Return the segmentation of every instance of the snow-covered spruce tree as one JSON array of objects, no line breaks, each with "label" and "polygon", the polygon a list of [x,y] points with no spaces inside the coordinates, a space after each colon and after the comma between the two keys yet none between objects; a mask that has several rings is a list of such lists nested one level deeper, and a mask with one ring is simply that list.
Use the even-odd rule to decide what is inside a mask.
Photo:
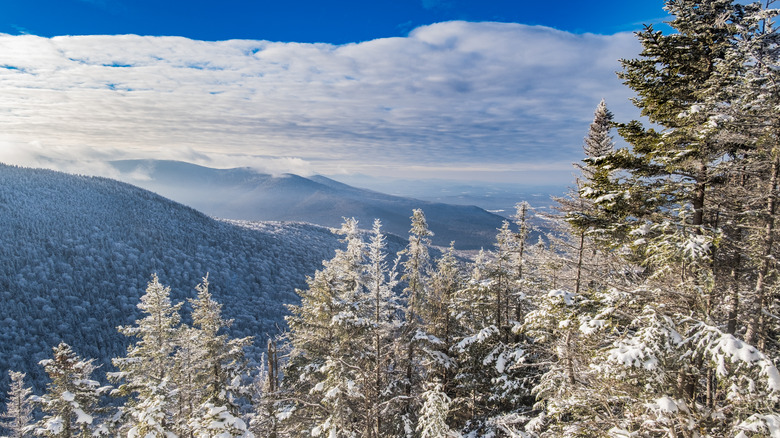
[{"label": "snow-covered spruce tree", "polygon": [[451,397],[454,393],[453,377],[457,371],[455,358],[451,356],[455,338],[458,336],[456,321],[458,314],[456,303],[456,292],[464,286],[465,281],[459,265],[454,255],[454,247],[451,243],[450,248],[435,261],[435,269],[431,270],[428,304],[424,309],[425,313],[422,319],[425,325],[424,329],[428,336],[428,341],[423,347],[426,357],[424,365],[427,370],[427,381],[432,382],[439,382],[445,394]]},{"label": "snow-covered spruce tree", "polygon": [[284,376],[290,402],[285,409],[287,420],[285,426],[293,435],[355,436],[370,427],[362,411],[365,386],[358,363],[364,359],[366,345],[359,345],[359,341],[367,338],[368,322],[361,313],[367,296],[364,292],[363,264],[364,248],[355,219],[347,219],[340,230],[345,236],[346,250],[338,250],[331,260],[323,262],[324,267],[308,280],[308,289],[296,291],[301,297],[301,305],[290,307],[291,315],[286,318],[290,329],[287,338],[292,350],[284,371]]},{"label": "snow-covered spruce tree", "polygon": [[[644,48],[640,59],[624,61],[623,79],[639,96],[634,100],[648,119],[661,129],[646,129],[636,121],[620,127],[619,132],[633,148],[618,150],[598,160],[600,166],[611,167],[615,172],[607,184],[590,183],[581,193],[619,223],[613,229],[614,239],[632,252],[632,260],[641,260],[645,269],[643,282],[621,293],[629,297],[620,308],[621,320],[610,346],[597,351],[598,377],[613,384],[601,385],[598,398],[615,400],[606,411],[612,418],[613,434],[684,436],[733,436],[752,427],[757,431],[775,420],[778,396],[776,370],[767,356],[728,332],[740,333],[739,314],[726,315],[740,308],[727,300],[740,293],[722,293],[730,282],[738,290],[762,275],[736,256],[747,234],[732,225],[751,206],[747,202],[725,202],[733,186],[745,185],[747,174],[762,174],[743,160],[750,146],[731,130],[741,115],[734,112],[734,87],[745,74],[735,40],[744,18],[743,8],[728,1],[668,0],[667,9],[674,17],[670,24],[677,32],[668,36],[649,28],[638,34]],[[733,171],[747,165],[741,177]]]},{"label": "snow-covered spruce tree", "polygon": [[584,143],[585,158],[582,164],[574,164],[582,173],[576,180],[576,190],[571,190],[566,197],[555,198],[557,214],[545,217],[552,231],[546,236],[547,243],[536,255],[536,263],[543,267],[543,281],[537,285],[538,292],[532,299],[534,306],[517,330],[533,342],[529,344],[527,354],[540,364],[538,379],[532,391],[538,400],[535,406],[539,414],[533,422],[535,430],[543,436],[576,436],[595,432],[608,433],[603,427],[611,409],[610,396],[602,397],[592,387],[604,385],[604,381],[592,368],[596,364],[594,352],[614,338],[615,304],[625,297],[611,288],[616,285],[630,285],[625,271],[632,272],[626,260],[618,258],[609,239],[611,228],[609,213],[600,209],[584,196],[594,186],[607,187],[612,177],[609,166],[600,167],[599,160],[613,152],[614,143],[609,133],[612,126],[612,117],[603,99],[597,108]]},{"label": "snow-covered spruce tree", "polygon": [[557,202],[556,208],[561,216],[562,221],[558,221],[557,233],[565,236],[560,243],[567,249],[573,274],[573,285],[571,289],[575,294],[579,294],[581,289],[585,289],[586,277],[588,286],[595,286],[595,282],[603,275],[604,268],[600,274],[595,272],[604,261],[603,253],[599,250],[599,246],[611,246],[608,235],[613,219],[604,210],[596,207],[592,199],[588,199],[587,195],[592,196],[593,186],[608,190],[614,177],[610,166],[600,166],[601,159],[614,151],[614,141],[610,133],[613,126],[613,115],[607,108],[603,99],[597,107],[583,146],[585,156],[583,163],[574,165],[582,174],[575,182],[575,190],[569,191],[568,196],[552,198]]},{"label": "snow-covered spruce tree", "polygon": [[497,335],[497,331],[491,319],[494,314],[494,308],[490,290],[490,282],[487,271],[487,253],[482,249],[475,259],[470,274],[463,287],[457,290],[455,295],[456,321],[456,334],[452,351],[457,360],[456,374],[452,382],[455,392],[451,405],[451,415],[455,426],[460,430],[465,429],[473,430],[481,425],[484,418],[484,408],[488,403],[488,398],[492,392],[491,377],[482,363],[484,357],[488,354],[490,345],[486,340]]},{"label": "snow-covered spruce tree", "polygon": [[739,113],[730,120],[734,131],[748,138],[748,147],[741,151],[742,156],[730,166],[735,181],[732,191],[723,197],[728,201],[740,200],[747,204],[740,215],[732,220],[745,236],[744,240],[749,243],[735,252],[739,261],[752,267],[756,273],[751,286],[741,297],[735,281],[731,282],[729,292],[733,297],[730,308],[729,332],[734,333],[737,328],[737,318],[742,306],[747,317],[745,340],[764,350],[772,349],[777,352],[778,344],[770,345],[778,332],[777,322],[766,314],[777,314],[776,297],[771,291],[776,288],[776,275],[771,275],[776,268],[777,199],[780,170],[780,119],[776,109],[780,103],[780,75],[777,68],[780,63],[780,38],[775,23],[779,11],[770,7],[776,0],[766,0],[764,7],[757,3],[745,6],[745,16],[741,22],[738,49],[745,59],[747,65],[741,86],[736,91]]},{"label": "snow-covered spruce tree", "polygon": [[251,337],[231,339],[223,332],[233,322],[221,318],[221,304],[214,301],[208,287],[208,276],[196,288],[198,294],[196,299],[191,299],[193,327],[185,331],[194,333],[192,339],[187,338],[180,346],[180,351],[188,347],[195,350],[195,360],[187,362],[186,367],[180,364],[176,368],[183,370],[181,374],[193,379],[197,390],[194,408],[190,415],[189,426],[196,437],[208,437],[217,435],[223,437],[241,437],[248,436],[246,424],[241,418],[237,403],[240,398],[249,397],[249,388],[244,385],[243,379],[247,377],[248,373],[244,356],[244,348],[252,342]]},{"label": "snow-covered spruce tree", "polygon": [[108,434],[108,430],[100,427],[95,418],[99,410],[100,399],[111,387],[102,387],[92,377],[95,367],[92,359],[86,361],[80,357],[66,343],[61,343],[53,349],[53,359],[47,359],[40,362],[50,379],[46,394],[35,400],[45,416],[34,426],[34,434],[39,436],[68,438],[73,437],[86,437]]},{"label": "snow-covered spruce tree", "polygon": [[573,436],[595,436],[608,435],[608,431],[614,424],[613,414],[615,403],[620,398],[608,388],[614,384],[594,369],[601,361],[597,354],[600,348],[616,337],[615,328],[620,306],[625,304],[626,296],[613,290],[599,291],[590,289],[578,295],[568,290],[555,289],[535,297],[536,308],[527,314],[520,331],[533,341],[528,347],[527,355],[536,363],[540,372],[533,390],[537,400],[535,407],[537,413],[532,429],[542,437]]},{"label": "snow-covered spruce tree", "polygon": [[121,383],[115,392],[115,395],[129,398],[122,408],[122,423],[119,430],[122,435],[130,437],[169,437],[175,435],[177,421],[171,416],[176,406],[177,389],[172,374],[176,367],[175,353],[180,331],[180,320],[179,309],[183,303],[172,304],[170,298],[170,288],[160,284],[157,276],[153,275],[138,306],[146,316],[136,321],[136,325],[119,327],[120,333],[136,338],[135,342],[129,346],[125,357],[114,358],[112,362],[120,371],[108,376]]},{"label": "snow-covered spruce tree", "polygon": [[482,260],[478,260],[469,285],[458,292],[458,303],[464,306],[457,309],[459,329],[456,346],[458,368],[456,397],[453,401],[454,412],[466,422],[458,424],[465,433],[488,435],[498,433],[498,423],[500,419],[530,409],[531,401],[527,370],[523,364],[525,360],[525,339],[512,330],[520,323],[515,319],[519,308],[523,306],[521,293],[522,255],[525,245],[526,232],[514,233],[509,224],[506,220],[497,235],[495,251],[483,253]]},{"label": "snow-covered spruce tree", "polygon": [[615,143],[611,132],[614,127],[614,115],[608,108],[605,100],[603,98],[599,103],[594,111],[594,118],[589,127],[588,132],[583,141],[583,150],[585,157],[582,164],[578,163],[574,166],[581,171],[583,181],[595,181],[598,177],[598,173],[603,170],[598,164],[601,157],[605,157],[614,151],[615,147]]},{"label": "snow-covered spruce tree", "polygon": [[262,358],[260,367],[254,377],[251,388],[251,400],[253,411],[250,417],[250,430],[256,437],[277,438],[281,435],[279,413],[281,391],[278,385],[278,377],[275,371],[278,365],[276,342],[269,338],[267,351]]},{"label": "snow-covered spruce tree", "polygon": [[385,237],[381,231],[381,221],[375,220],[370,241],[367,246],[365,285],[368,296],[365,302],[368,306],[366,320],[370,321],[366,346],[366,353],[361,367],[366,381],[364,399],[364,413],[367,418],[364,436],[377,438],[388,436],[394,429],[394,421],[398,416],[403,404],[399,397],[402,392],[398,381],[399,375],[393,356],[393,343],[400,330],[402,309],[395,288],[398,283],[397,274],[397,258],[392,267],[388,266]]},{"label": "snow-covered spruce tree", "polygon": [[4,413],[0,414],[0,428],[5,429],[7,438],[23,438],[32,436],[29,426],[32,424],[33,420],[32,390],[24,385],[25,373],[9,371],[11,381]]},{"label": "snow-covered spruce tree", "polygon": [[436,342],[426,334],[423,319],[426,313],[428,286],[431,263],[429,251],[431,232],[428,227],[424,212],[420,209],[415,209],[411,218],[411,224],[408,247],[400,253],[405,257],[402,279],[407,285],[404,289],[405,307],[403,325],[396,344],[396,356],[401,358],[399,366],[406,373],[402,378],[404,407],[400,418],[401,428],[397,432],[402,436],[412,436],[416,428],[417,417],[422,401],[420,396],[423,391],[423,384],[425,377],[422,373],[423,368],[422,343]]},{"label": "snow-covered spruce tree", "polygon": [[442,385],[438,383],[432,383],[427,385],[427,390],[422,394],[423,402],[416,430],[421,438],[442,438],[460,436],[448,426],[447,421],[451,400],[443,390]]}]

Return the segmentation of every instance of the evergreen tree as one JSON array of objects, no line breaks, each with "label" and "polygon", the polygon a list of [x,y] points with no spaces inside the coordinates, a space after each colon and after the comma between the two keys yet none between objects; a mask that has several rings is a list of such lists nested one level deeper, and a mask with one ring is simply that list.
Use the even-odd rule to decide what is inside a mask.
[{"label": "evergreen tree", "polygon": [[[186,373],[191,373],[197,389],[194,411],[188,424],[194,428],[196,436],[208,436],[221,429],[220,436],[246,436],[247,430],[245,423],[240,418],[238,399],[249,396],[249,389],[244,387],[242,380],[247,376],[246,362],[243,349],[251,343],[251,337],[231,339],[223,331],[233,322],[221,318],[221,305],[214,300],[209,290],[208,276],[196,288],[198,294],[196,299],[191,299],[193,327],[181,333],[194,332],[192,339],[184,338],[185,342],[180,342],[179,352],[189,348],[196,349],[195,361],[177,365]],[[179,387],[183,387],[180,381]]]},{"label": "evergreen tree", "polygon": [[157,275],[153,275],[138,306],[146,316],[136,321],[136,325],[119,327],[119,332],[137,338],[136,342],[129,346],[125,357],[113,359],[113,363],[120,371],[108,376],[122,383],[117,389],[116,395],[129,397],[123,408],[123,423],[120,432],[129,436],[158,437],[167,437],[175,433],[176,421],[170,414],[176,405],[177,390],[172,373],[176,368],[176,361],[174,355],[180,332],[180,319],[179,310],[182,303],[172,305],[170,298],[170,288],[160,284]]},{"label": "evergreen tree", "polygon": [[453,395],[453,384],[452,379],[456,372],[456,361],[452,352],[457,334],[457,326],[458,308],[456,304],[456,293],[466,284],[461,269],[455,257],[454,241],[445,253],[436,260],[436,267],[430,274],[429,303],[426,307],[424,316],[425,326],[425,331],[428,335],[429,341],[424,347],[425,353],[428,358],[426,365],[428,380],[440,382],[443,391],[449,396]]},{"label": "evergreen tree", "polygon": [[519,321],[515,320],[521,300],[518,288],[521,284],[522,266],[521,252],[525,242],[520,241],[526,234],[524,229],[518,234],[511,231],[509,222],[505,221],[498,231],[495,250],[489,253],[482,252],[473,272],[472,278],[468,285],[458,292],[458,303],[464,306],[457,308],[459,327],[455,349],[458,359],[456,397],[452,403],[459,408],[454,411],[459,418],[457,423],[465,432],[486,435],[498,433],[498,420],[509,414],[529,409],[530,386],[526,384],[526,376],[521,365],[525,360],[524,340],[512,334]]},{"label": "evergreen tree", "polygon": [[776,268],[777,199],[780,170],[780,136],[777,106],[780,102],[780,76],[776,67],[780,64],[780,36],[774,23],[780,11],[770,8],[775,0],[767,0],[763,7],[758,3],[746,5],[737,46],[746,66],[743,80],[733,93],[737,98],[736,111],[729,114],[728,124],[746,147],[738,151],[739,159],[728,162],[732,190],[723,195],[724,203],[737,204],[740,213],[729,218],[737,227],[745,242],[728,261],[730,265],[741,264],[749,266],[755,271],[751,287],[740,296],[737,275],[731,275],[728,291],[731,296],[728,331],[733,334],[737,331],[738,319],[741,306],[747,318],[745,340],[763,349],[778,347],[768,345],[773,337],[769,333],[777,333],[777,324],[773,324],[771,318],[766,318],[766,313],[777,314],[771,310],[775,302],[770,291],[776,287],[776,275],[771,274]]},{"label": "evergreen tree", "polygon": [[[593,204],[598,216],[616,222],[606,231],[625,255],[625,266],[612,272],[636,272],[630,265],[638,260],[645,270],[628,284],[601,285],[583,301],[562,313],[550,308],[528,321],[567,342],[556,349],[557,359],[536,388],[548,420],[534,423],[542,434],[591,435],[595,419],[613,426],[600,432],[614,435],[729,436],[767,429],[776,416],[778,372],[761,351],[733,335],[740,332],[739,313],[747,296],[759,314],[765,308],[759,286],[752,295],[740,294],[749,281],[759,285],[772,250],[773,185],[756,184],[772,165],[755,166],[758,149],[747,129],[740,99],[750,93],[737,92],[751,64],[739,49],[739,31],[749,28],[744,7],[725,0],[669,0],[665,6],[674,17],[670,24],[677,32],[666,36],[649,27],[638,35],[644,48],[640,59],[623,61],[622,78],[638,95],[635,101],[647,118],[659,128],[645,129],[638,121],[620,126],[619,132],[631,146],[585,162],[595,168],[579,193]],[[601,329],[612,327],[598,350],[588,355],[575,355],[586,332],[594,328],[582,325],[583,318],[590,323],[601,320]],[[766,224],[757,251],[751,251],[748,217],[763,209]],[[591,405],[570,402],[581,397],[577,380],[584,379],[594,388]],[[742,190],[745,195],[762,185],[769,193],[763,208],[749,196],[733,196]],[[749,328],[761,317],[752,317],[743,332],[748,339],[758,339]],[[573,330],[575,318],[581,324]]]},{"label": "evergreen tree", "polygon": [[292,349],[291,356],[284,373],[291,396],[291,404],[286,409],[295,413],[289,417],[288,427],[296,433],[316,435],[333,433],[337,436],[350,436],[358,433],[361,427],[368,427],[365,422],[360,421],[362,404],[361,400],[364,382],[360,377],[360,369],[355,365],[366,351],[355,348],[357,340],[366,338],[367,322],[360,313],[359,302],[365,299],[363,274],[364,246],[357,228],[357,221],[350,219],[343,224],[341,231],[345,236],[346,250],[336,250],[334,258],[323,263],[324,267],[308,280],[309,289],[297,291],[302,300],[300,306],[290,306],[291,314],[287,319],[290,330],[287,337]]},{"label": "evergreen tree", "polygon": [[429,385],[428,389],[422,394],[423,403],[418,422],[417,429],[420,438],[442,438],[456,436],[446,422],[451,401],[449,397],[444,393],[441,384],[436,383]]},{"label": "evergreen tree", "polygon": [[377,438],[387,436],[391,433],[402,404],[397,400],[401,392],[397,381],[399,377],[393,356],[393,343],[400,330],[402,309],[395,290],[398,283],[397,276],[397,258],[392,267],[388,267],[385,236],[381,233],[381,221],[375,220],[367,250],[366,270],[367,318],[370,322],[366,347],[367,354],[361,366],[366,381],[364,399],[364,410],[366,417],[364,436]]},{"label": "evergreen tree", "polygon": [[409,245],[401,253],[406,259],[403,263],[403,274],[401,278],[407,285],[404,289],[405,307],[402,331],[396,347],[398,356],[402,358],[405,375],[403,381],[405,402],[401,416],[401,429],[397,432],[404,436],[412,436],[416,427],[417,417],[421,404],[422,385],[426,377],[422,374],[423,368],[422,343],[435,342],[425,331],[425,309],[429,305],[428,286],[430,267],[430,256],[429,252],[430,238],[433,234],[428,228],[424,212],[420,209],[415,209],[411,218],[411,226],[409,234]]},{"label": "evergreen tree", "polygon": [[33,410],[31,394],[32,390],[24,385],[25,373],[9,371],[11,383],[8,393],[5,411],[0,417],[0,428],[6,429],[8,438],[24,438],[30,436],[29,427],[33,421]]},{"label": "evergreen tree", "polygon": [[101,396],[111,388],[101,387],[98,382],[92,379],[92,375],[96,367],[93,365],[94,359],[83,360],[64,342],[53,348],[53,358],[40,361],[51,381],[47,386],[47,393],[36,401],[45,415],[35,426],[34,433],[39,436],[69,438],[74,437],[89,437],[100,431],[95,420]]},{"label": "evergreen tree", "polygon": [[260,367],[253,381],[251,396],[253,411],[250,417],[250,429],[256,437],[277,438],[281,432],[280,421],[277,416],[281,413],[279,409],[281,391],[278,388],[278,376],[273,372],[277,365],[276,356],[276,344],[269,339],[267,352],[261,363],[266,362],[266,364]]}]

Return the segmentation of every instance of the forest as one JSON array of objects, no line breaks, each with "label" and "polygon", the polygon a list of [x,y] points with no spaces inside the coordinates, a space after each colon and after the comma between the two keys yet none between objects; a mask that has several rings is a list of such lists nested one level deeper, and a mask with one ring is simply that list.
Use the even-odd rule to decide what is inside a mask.
[{"label": "forest", "polygon": [[[51,380],[42,396],[31,393],[23,373],[9,372],[12,382],[2,419],[7,436],[238,437],[738,437],[780,437],[780,318],[777,264],[778,186],[780,175],[780,47],[771,3],[740,4],[725,0],[667,0],[673,33],[665,34],[649,26],[637,34],[643,48],[638,58],[623,60],[619,76],[630,89],[645,121],[617,122],[603,100],[596,108],[572,190],[556,200],[556,213],[537,213],[521,202],[514,218],[498,230],[494,247],[467,261],[454,250],[433,251],[423,210],[413,211],[407,246],[397,254],[389,251],[378,219],[370,233],[360,232],[356,220],[346,219],[341,229],[343,246],[296,291],[300,302],[288,305],[287,331],[267,343],[262,365],[251,368],[243,351],[253,340],[224,334],[230,324],[209,292],[208,276],[199,284],[187,318],[182,317],[184,302],[174,303],[166,286],[154,275],[138,305],[143,316],[117,330],[131,340],[125,354],[111,360],[116,370],[100,375],[93,360],[82,358],[68,344],[55,345],[50,358],[39,362]],[[551,231],[536,239],[529,238],[539,222]],[[613,129],[628,146],[617,148]]]}]

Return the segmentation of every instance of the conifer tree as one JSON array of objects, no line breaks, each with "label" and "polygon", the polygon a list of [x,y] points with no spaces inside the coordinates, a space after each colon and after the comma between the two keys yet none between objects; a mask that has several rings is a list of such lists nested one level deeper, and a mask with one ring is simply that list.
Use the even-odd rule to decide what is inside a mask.
[{"label": "conifer tree", "polygon": [[[196,288],[198,294],[196,299],[189,299],[192,306],[193,328],[188,329],[196,334],[189,347],[196,350],[196,361],[189,366],[194,375],[194,381],[198,389],[195,409],[189,422],[190,426],[194,428],[196,435],[209,436],[222,428],[220,436],[245,436],[247,432],[246,424],[240,418],[238,400],[249,395],[242,381],[247,375],[246,362],[243,349],[251,343],[251,337],[231,339],[223,332],[233,322],[221,318],[221,305],[213,299],[209,290],[208,275]],[[188,346],[182,343],[180,351]]]},{"label": "conifer tree", "polygon": [[447,418],[451,400],[443,391],[441,384],[435,383],[428,385],[428,389],[422,394],[423,402],[417,427],[417,431],[420,438],[442,438],[456,436],[447,423]]},{"label": "conifer tree", "polygon": [[93,365],[94,359],[84,360],[75,353],[65,342],[53,348],[53,358],[40,361],[51,381],[47,386],[47,393],[37,400],[44,417],[35,425],[34,434],[40,436],[65,438],[76,437],[89,437],[100,431],[95,417],[99,409],[100,397],[111,388],[100,386],[98,382],[92,379],[92,375],[96,367]]},{"label": "conifer tree", "polygon": [[458,310],[456,299],[456,294],[466,283],[454,254],[454,241],[445,253],[435,261],[436,267],[430,274],[429,303],[425,310],[425,330],[430,340],[424,348],[428,358],[426,367],[429,382],[438,381],[447,396],[452,396],[453,383],[452,379],[456,372],[456,362],[452,352],[457,334],[457,322]]},{"label": "conifer tree", "polygon": [[157,275],[153,275],[138,306],[146,316],[136,321],[136,325],[119,327],[120,333],[137,338],[136,342],[129,346],[125,357],[113,359],[113,363],[120,371],[108,376],[122,383],[117,387],[116,395],[129,397],[123,408],[124,420],[120,432],[129,436],[160,437],[167,437],[175,432],[176,422],[170,413],[176,404],[176,388],[172,372],[176,367],[175,354],[180,328],[180,320],[179,309],[183,303],[172,304],[170,298],[170,288],[160,284]]},{"label": "conifer tree", "polygon": [[780,101],[780,76],[776,67],[780,64],[780,39],[775,22],[780,11],[771,7],[775,0],[767,0],[763,7],[758,3],[746,5],[738,45],[746,66],[743,80],[733,93],[738,97],[736,107],[738,112],[729,114],[729,124],[746,145],[739,153],[740,159],[730,162],[731,190],[723,196],[724,202],[737,203],[742,213],[731,218],[746,241],[729,261],[733,265],[738,263],[751,266],[757,272],[751,286],[740,298],[737,277],[730,283],[729,333],[737,331],[737,321],[741,306],[747,318],[745,340],[764,349],[771,337],[771,318],[766,318],[767,313],[777,300],[772,299],[770,290],[776,287],[776,276],[771,274],[776,268],[777,199],[780,180],[780,132],[778,128],[780,121],[776,108]]},{"label": "conifer tree", "polygon": [[360,311],[359,301],[365,302],[363,267],[364,248],[355,219],[348,219],[343,225],[341,231],[345,236],[346,250],[338,250],[332,259],[323,263],[324,267],[308,280],[308,289],[297,291],[301,298],[300,306],[290,306],[291,315],[286,318],[289,326],[288,340],[292,348],[291,355],[284,374],[290,378],[287,382],[291,397],[291,403],[286,409],[295,413],[289,417],[288,427],[295,432],[315,435],[333,433],[348,436],[367,426],[364,421],[360,421],[361,399],[364,381],[360,377],[360,370],[355,364],[365,352],[355,348],[357,340],[366,339],[367,323]]},{"label": "conifer tree", "polygon": [[265,363],[259,369],[253,380],[251,390],[251,399],[253,410],[250,416],[250,429],[256,437],[278,438],[281,434],[280,420],[277,416],[281,413],[279,409],[281,392],[278,388],[278,377],[273,374],[276,366],[276,344],[269,338],[267,352],[261,359],[261,363]]},{"label": "conifer tree", "polygon": [[525,236],[525,229],[516,235],[510,228],[509,222],[505,221],[497,233],[495,250],[489,253],[482,252],[468,285],[458,292],[460,307],[454,311],[463,316],[459,318],[459,331],[455,348],[458,359],[456,395],[453,404],[459,407],[455,413],[459,419],[458,426],[468,433],[486,435],[498,433],[497,421],[500,417],[529,408],[530,385],[526,385],[526,377],[519,365],[526,359],[523,339],[514,335],[513,330],[518,322],[514,319],[520,302],[518,287],[521,283],[522,268],[520,252],[521,244],[519,236]]},{"label": "conifer tree", "polygon": [[402,333],[399,338],[398,355],[403,358],[403,368],[405,372],[403,379],[405,403],[401,417],[402,429],[398,432],[405,436],[411,436],[416,428],[417,416],[421,403],[422,383],[426,377],[420,374],[423,369],[421,351],[421,343],[430,339],[424,330],[425,325],[422,319],[425,315],[425,309],[428,304],[428,277],[430,270],[430,256],[429,252],[430,238],[433,234],[428,228],[424,212],[420,209],[415,209],[411,218],[411,224],[408,247],[401,253],[407,258],[403,263],[403,272],[402,279],[406,284],[404,291],[404,296],[406,300]]},{"label": "conifer tree", "polygon": [[398,258],[392,267],[388,266],[385,237],[381,231],[381,222],[377,219],[374,223],[370,240],[367,246],[366,273],[366,286],[368,310],[367,319],[370,323],[366,345],[368,353],[362,365],[367,382],[364,397],[364,411],[367,418],[364,435],[377,438],[387,436],[393,429],[393,422],[397,418],[401,405],[397,398],[401,392],[397,384],[398,374],[394,369],[393,344],[401,325],[400,317],[402,309],[394,287],[398,284],[397,273]]},{"label": "conifer tree", "polygon": [[32,390],[24,385],[25,373],[9,371],[11,382],[4,413],[0,417],[0,428],[6,429],[8,438],[23,438],[31,436],[29,428],[33,421]]},{"label": "conifer tree", "polygon": [[[759,350],[735,337],[739,306],[731,297],[741,298],[745,280],[762,278],[760,273],[744,261],[746,229],[746,212],[759,210],[746,197],[733,197],[733,187],[751,188],[751,180],[764,171],[745,160],[753,151],[740,111],[736,90],[745,74],[745,56],[738,49],[738,29],[745,29],[744,8],[725,0],[668,0],[667,9],[673,16],[674,34],[664,35],[649,27],[638,35],[644,49],[640,59],[623,61],[625,83],[637,92],[636,104],[657,128],[647,129],[637,122],[621,125],[619,132],[631,146],[586,162],[609,172],[605,178],[586,181],[580,194],[591,202],[599,215],[616,222],[608,234],[627,257],[626,266],[616,272],[632,272],[631,261],[640,261],[645,269],[632,286],[612,284],[616,289],[600,290],[576,309],[589,311],[570,314],[593,321],[609,316],[604,326],[614,328],[605,346],[585,361],[589,374],[576,374],[561,367],[563,380],[576,390],[577,379],[586,378],[602,389],[592,394],[593,401],[602,401],[602,409],[579,411],[578,404],[562,403],[571,392],[552,395],[551,389],[567,388],[550,382],[538,388],[548,415],[565,413],[543,433],[586,434],[584,426],[595,417],[607,416],[613,428],[603,432],[615,435],[734,436],[763,421],[754,432],[774,421],[774,408],[756,403],[755,396],[776,404],[776,370]],[[547,324],[553,331],[565,328],[572,317],[561,314]],[[583,338],[582,323],[578,330],[558,335],[564,339]],[[568,347],[561,350],[565,365],[571,355]],[[763,241],[762,252],[772,248],[771,239]],[[767,218],[772,217],[770,200],[766,205]],[[772,219],[766,219],[767,229],[771,235]],[[767,378],[759,383],[756,372]]]}]

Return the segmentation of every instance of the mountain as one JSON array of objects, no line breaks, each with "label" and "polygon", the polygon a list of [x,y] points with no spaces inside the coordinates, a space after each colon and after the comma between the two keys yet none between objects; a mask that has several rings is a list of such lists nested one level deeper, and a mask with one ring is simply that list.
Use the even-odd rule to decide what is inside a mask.
[{"label": "mountain", "polygon": [[[194,288],[207,273],[214,298],[223,304],[224,317],[234,319],[230,336],[255,336],[255,345],[248,354],[258,358],[267,336],[277,334],[286,312],[284,304],[298,302],[294,289],[304,287],[306,275],[312,275],[341,243],[329,229],[304,223],[252,223],[218,220],[145,190],[110,179],[70,175],[47,170],[20,168],[0,164],[0,327],[0,371],[11,369],[26,372],[39,390],[45,380],[43,370],[36,362],[51,356],[51,348],[62,340],[72,345],[81,356],[94,358],[110,367],[110,358],[123,354],[129,340],[117,332],[116,326],[133,324],[141,313],[136,307],[152,273],[157,273],[162,283],[172,287],[172,298],[178,302],[197,295]],[[7,377],[0,377],[0,400],[6,395]],[[399,239],[391,240],[391,251],[402,249],[404,242]]]},{"label": "mountain", "polygon": [[434,233],[433,244],[446,247],[454,239],[457,249],[475,249],[491,247],[504,218],[475,206],[456,205],[430,202],[390,195],[353,187],[322,176],[307,178],[291,174],[276,176],[259,173],[249,168],[215,169],[182,162],[147,160],[112,161],[112,165],[121,173],[119,178],[180,202],[212,216],[248,220],[287,220],[308,222],[330,227],[338,226],[345,217],[355,217],[364,228],[369,228],[375,218],[381,218],[385,231],[407,237],[413,208],[420,208],[424,210],[429,227]]}]

